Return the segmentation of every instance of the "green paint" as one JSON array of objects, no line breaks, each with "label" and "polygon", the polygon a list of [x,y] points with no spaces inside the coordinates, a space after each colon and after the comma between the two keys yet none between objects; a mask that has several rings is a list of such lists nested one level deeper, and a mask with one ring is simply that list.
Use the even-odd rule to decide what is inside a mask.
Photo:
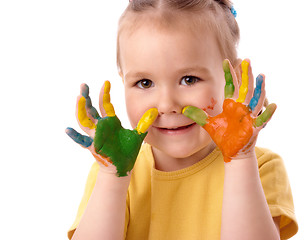
[{"label": "green paint", "polygon": [[121,125],[120,120],[115,116],[111,117],[107,117],[99,119],[97,125],[96,131],[94,139],[94,145],[95,151],[99,154],[104,157],[109,157],[113,164],[117,169],[117,175],[120,177],[127,176],[127,172],[129,172],[132,170],[139,152],[142,143],[147,133],[139,134],[136,130],[132,130],[124,129]]},{"label": "green paint", "polygon": [[276,104],[272,104],[268,105],[265,111],[259,116],[255,119],[254,125],[255,127],[259,127],[263,125],[265,123],[271,118],[275,111],[277,107]]},{"label": "green paint", "polygon": [[203,110],[193,106],[188,106],[184,108],[183,111],[182,111],[185,116],[191,119],[197,123],[198,125],[203,126],[207,123],[207,118],[208,118],[206,114]]},{"label": "green paint", "polygon": [[230,98],[232,98],[234,93],[235,87],[234,87],[232,75],[230,71],[229,61],[228,60],[224,60],[223,63],[223,67],[225,75],[225,82],[226,80],[225,89],[225,99]]}]

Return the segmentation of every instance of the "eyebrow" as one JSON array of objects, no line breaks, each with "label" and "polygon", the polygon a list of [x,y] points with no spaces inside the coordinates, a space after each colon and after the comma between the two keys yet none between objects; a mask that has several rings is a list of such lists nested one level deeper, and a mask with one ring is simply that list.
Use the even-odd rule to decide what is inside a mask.
[{"label": "eyebrow", "polygon": [[131,71],[124,75],[124,79],[128,79],[133,78],[133,79],[138,78],[150,78],[151,76],[152,75],[146,72],[135,72]]},{"label": "eyebrow", "polygon": [[[174,74],[179,75],[185,75],[197,73],[202,73],[202,74],[207,76],[211,76],[211,71],[207,68],[203,66],[194,66],[192,67],[182,68],[175,71]],[[151,79],[153,75],[147,72],[136,72],[132,71],[125,74],[124,79],[129,79],[134,78],[132,79],[139,78],[139,79],[146,78],[144,79],[148,78]]]},{"label": "eyebrow", "polygon": [[182,73],[182,74],[190,72],[203,72],[201,73],[205,74],[209,75],[210,74],[210,70],[208,68],[201,66],[194,66],[192,67],[180,69],[176,72],[180,74]]}]

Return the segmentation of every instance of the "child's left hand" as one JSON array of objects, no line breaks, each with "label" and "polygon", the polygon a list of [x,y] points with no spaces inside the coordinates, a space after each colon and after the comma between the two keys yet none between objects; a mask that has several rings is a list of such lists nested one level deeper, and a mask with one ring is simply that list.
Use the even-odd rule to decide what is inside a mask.
[{"label": "child's left hand", "polygon": [[228,60],[224,60],[223,65],[226,83],[225,88],[225,99],[223,105],[223,112],[215,117],[208,116],[204,111],[196,107],[188,106],[183,109],[183,114],[193,120],[205,129],[222,152],[225,162],[229,162],[233,159],[243,159],[248,157],[252,154],[254,154],[254,148],[257,138],[259,132],[269,121],[276,109],[276,105],[272,104],[268,105],[265,111],[258,116],[264,104],[265,96],[265,79],[264,75],[257,75],[255,90],[254,87],[253,78],[250,61],[246,59],[242,63],[242,73],[241,86],[239,89],[237,78],[231,65]]}]

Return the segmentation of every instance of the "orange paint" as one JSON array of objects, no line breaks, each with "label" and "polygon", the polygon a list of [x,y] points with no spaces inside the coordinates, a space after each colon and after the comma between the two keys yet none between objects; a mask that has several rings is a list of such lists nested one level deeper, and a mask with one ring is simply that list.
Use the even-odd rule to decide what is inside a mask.
[{"label": "orange paint", "polygon": [[92,152],[92,154],[95,158],[95,159],[101,163],[105,166],[108,167],[108,165],[104,160],[108,161],[108,162],[112,163],[113,162],[109,159],[111,158],[105,158],[101,159],[103,158],[99,155],[93,154]]},{"label": "orange paint", "polygon": [[248,144],[252,136],[253,132],[253,120],[251,116],[249,108],[241,103],[235,101],[231,99],[225,99],[223,107],[223,112],[215,117],[209,117],[208,122],[204,127],[204,128],[210,135],[216,144],[222,152],[225,162],[230,162],[232,157],[236,156],[236,155],[244,146]]}]

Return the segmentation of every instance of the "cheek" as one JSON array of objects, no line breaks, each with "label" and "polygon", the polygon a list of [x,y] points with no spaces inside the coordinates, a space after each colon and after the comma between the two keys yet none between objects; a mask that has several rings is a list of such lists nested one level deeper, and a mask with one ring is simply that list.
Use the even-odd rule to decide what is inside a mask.
[{"label": "cheek", "polygon": [[142,100],[141,102],[140,99],[133,94],[131,95],[126,93],[125,96],[126,108],[128,117],[132,128],[135,128],[137,125],[142,116],[146,111],[147,110],[145,106],[142,104]]},{"label": "cheek", "polygon": [[223,102],[223,97],[217,96],[212,96],[208,101],[206,107],[202,109],[204,110],[211,116],[215,116],[222,112]]},{"label": "cheek", "polygon": [[196,94],[194,98],[194,105],[202,109],[207,112],[210,116],[215,116],[221,112],[223,104],[224,96],[223,92],[220,91],[219,88],[208,88],[210,89],[203,90],[201,96],[200,94]]},{"label": "cheek", "polygon": [[212,116],[216,116],[218,114],[222,112],[223,103],[224,99],[224,81],[217,81],[216,85],[215,86],[212,90],[210,94],[208,96],[206,105],[204,110],[210,115]]},{"label": "cheek", "polygon": [[126,109],[129,120],[132,127],[132,129],[133,127],[134,129],[137,124],[137,117],[138,119],[137,113],[137,109],[139,108],[137,108],[135,103],[128,98],[126,98]]},{"label": "cheek", "polygon": [[216,109],[217,101],[217,99],[213,97],[212,96],[210,100],[207,105],[207,106],[204,110],[208,112],[210,111],[214,111],[212,110]]}]

